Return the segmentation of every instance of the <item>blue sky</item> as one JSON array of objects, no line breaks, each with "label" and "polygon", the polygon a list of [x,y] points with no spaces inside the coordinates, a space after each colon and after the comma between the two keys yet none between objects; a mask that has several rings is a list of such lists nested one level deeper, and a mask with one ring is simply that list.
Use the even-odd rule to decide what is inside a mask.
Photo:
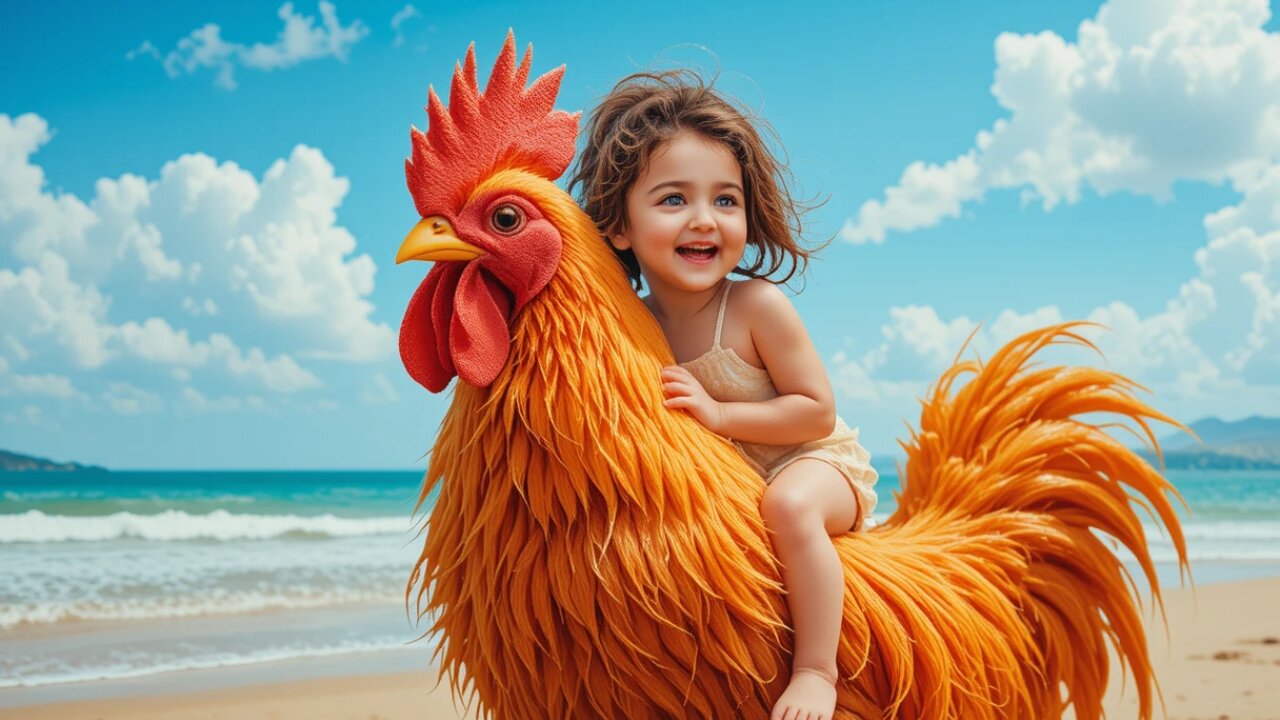
[{"label": "blue sky", "polygon": [[[721,71],[720,85],[770,120],[787,152],[801,195],[828,199],[810,218],[811,240],[835,236],[795,301],[833,378],[840,411],[875,454],[893,453],[925,390],[979,321],[976,349],[984,356],[1022,330],[1060,319],[1093,318],[1116,329],[1098,336],[1110,366],[1145,383],[1158,407],[1188,422],[1211,414],[1230,419],[1280,409],[1280,200],[1280,39],[1266,2],[1220,0],[1216,2],[846,3],[786,8],[759,4],[655,6],[377,3],[327,4],[8,3],[0,23],[0,449],[122,468],[418,468],[448,402],[408,380],[393,343],[404,308],[426,267],[392,263],[398,243],[417,218],[402,176],[410,123],[424,127],[427,84],[446,89],[454,62],[474,39],[483,78],[509,27],[534,48],[534,73],[568,65],[557,107],[586,110],[620,77],[638,69],[690,64]],[[1063,361],[1097,362],[1078,352]]]}]

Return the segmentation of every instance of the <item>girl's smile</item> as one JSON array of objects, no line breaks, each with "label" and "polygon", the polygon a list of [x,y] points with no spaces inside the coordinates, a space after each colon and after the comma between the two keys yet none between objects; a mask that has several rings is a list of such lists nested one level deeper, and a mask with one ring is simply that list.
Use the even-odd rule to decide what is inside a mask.
[{"label": "girl's smile", "polygon": [[677,247],[676,252],[686,260],[696,265],[705,265],[711,263],[718,253],[718,249],[713,245],[708,245],[693,243]]}]

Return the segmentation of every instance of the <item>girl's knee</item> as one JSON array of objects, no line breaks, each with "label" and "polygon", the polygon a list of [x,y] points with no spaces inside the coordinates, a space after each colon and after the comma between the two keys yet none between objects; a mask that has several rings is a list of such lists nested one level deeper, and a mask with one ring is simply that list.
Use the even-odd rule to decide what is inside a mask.
[{"label": "girl's knee", "polygon": [[855,523],[859,510],[859,504],[843,474],[835,468],[821,460],[805,459],[794,463],[780,472],[766,489],[761,500],[761,514],[766,526],[775,533],[800,536],[820,533],[835,535],[847,532]]},{"label": "girl's knee", "polygon": [[776,532],[793,530],[811,524],[821,525],[821,516],[811,496],[797,488],[777,484],[773,484],[767,487],[761,500],[761,514],[766,526]]}]

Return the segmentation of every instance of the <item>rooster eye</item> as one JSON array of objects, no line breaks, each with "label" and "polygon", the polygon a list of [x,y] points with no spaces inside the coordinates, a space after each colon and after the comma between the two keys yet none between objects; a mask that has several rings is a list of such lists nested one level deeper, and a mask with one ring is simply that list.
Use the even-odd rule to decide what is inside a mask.
[{"label": "rooster eye", "polygon": [[496,232],[505,235],[512,235],[523,227],[525,220],[524,212],[517,206],[512,204],[503,204],[495,208],[491,216],[491,225]]}]

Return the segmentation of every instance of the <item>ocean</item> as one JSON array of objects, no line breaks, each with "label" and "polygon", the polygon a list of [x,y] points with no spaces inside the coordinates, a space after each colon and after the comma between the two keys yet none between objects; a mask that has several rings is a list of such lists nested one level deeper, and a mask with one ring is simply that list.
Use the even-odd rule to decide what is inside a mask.
[{"label": "ocean", "polygon": [[[404,603],[405,582],[422,544],[412,512],[420,480],[419,472],[119,472],[99,474],[0,473],[0,706],[16,688],[55,689],[94,680],[137,678],[182,670],[259,666],[277,660],[342,656],[386,650],[409,648],[418,667],[427,667],[434,647],[410,621]],[[1170,471],[1169,475],[1193,510],[1184,520],[1197,583],[1280,575],[1280,472]],[[1147,523],[1153,555],[1160,564],[1161,584],[1178,584],[1172,546]],[[885,473],[879,483],[881,519],[893,510],[897,478]]]}]

